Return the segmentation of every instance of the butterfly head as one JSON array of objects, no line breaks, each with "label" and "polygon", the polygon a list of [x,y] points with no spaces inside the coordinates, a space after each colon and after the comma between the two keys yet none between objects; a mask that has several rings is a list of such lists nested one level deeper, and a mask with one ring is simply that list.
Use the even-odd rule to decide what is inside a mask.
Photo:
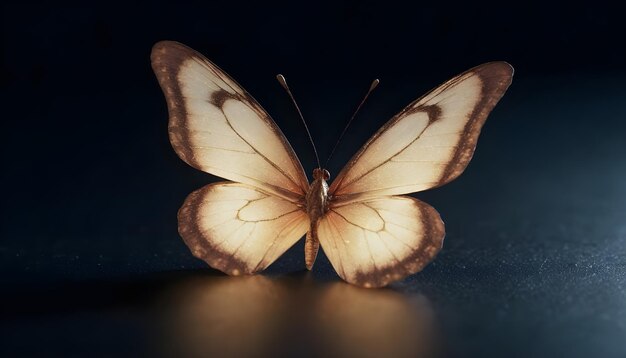
[{"label": "butterfly head", "polygon": [[319,168],[315,168],[313,171],[313,178],[316,179],[323,179],[326,181],[330,179],[330,173],[325,169]]}]

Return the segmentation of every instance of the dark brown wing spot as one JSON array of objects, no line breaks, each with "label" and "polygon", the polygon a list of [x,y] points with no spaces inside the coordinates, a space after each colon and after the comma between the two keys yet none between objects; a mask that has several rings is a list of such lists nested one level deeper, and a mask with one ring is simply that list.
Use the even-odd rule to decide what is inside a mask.
[{"label": "dark brown wing spot", "polygon": [[428,115],[429,121],[427,127],[439,119],[440,119],[442,111],[441,107],[435,104],[430,105],[412,107],[408,107],[397,117],[402,117],[416,113],[420,112],[424,112]]},{"label": "dark brown wing spot", "polygon": [[221,89],[221,90],[213,92],[208,101],[219,108],[222,108],[225,102],[229,99],[233,99],[237,98],[236,96],[223,89]]}]

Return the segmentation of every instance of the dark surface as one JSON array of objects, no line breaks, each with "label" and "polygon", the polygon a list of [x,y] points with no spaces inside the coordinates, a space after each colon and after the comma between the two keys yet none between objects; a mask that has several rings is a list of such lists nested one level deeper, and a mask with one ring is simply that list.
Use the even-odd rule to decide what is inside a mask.
[{"label": "dark surface", "polygon": [[[623,22],[618,9],[600,5],[486,6],[479,8],[448,5],[380,6],[354,2],[300,9],[293,5],[212,4],[176,6],[76,7],[7,4],[2,8],[2,188],[0,239],[0,356],[171,356],[178,355],[421,356],[626,357],[626,69]],[[167,140],[165,102],[149,67],[150,46],[162,39],[176,39],[206,54],[245,86],[274,117],[309,171],[315,162],[294,110],[273,75],[284,72],[308,121],[322,158],[326,157],[370,80],[378,75],[382,83],[357,119],[328,169],[334,174],[378,127],[410,101],[457,73],[487,60],[507,60],[517,68],[513,85],[487,121],[473,160],[461,178],[439,189],[415,194],[439,210],[447,226],[446,242],[440,255],[422,272],[382,290],[363,290],[341,283],[325,257],[320,257],[312,274],[304,274],[303,244],[299,243],[260,276],[232,279],[208,268],[191,255],[176,232],[176,211],[188,193],[215,179],[188,166],[176,157]]]}]

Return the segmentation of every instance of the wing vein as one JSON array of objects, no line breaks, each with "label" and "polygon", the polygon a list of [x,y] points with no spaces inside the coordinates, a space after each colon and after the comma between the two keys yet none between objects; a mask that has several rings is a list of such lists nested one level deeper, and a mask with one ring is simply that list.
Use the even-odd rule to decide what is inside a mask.
[{"label": "wing vein", "polygon": [[[386,249],[387,249],[395,261],[396,261],[400,266],[401,262],[397,256],[395,254],[390,248],[385,240],[381,238],[381,240]],[[386,232],[391,236],[393,237],[394,236],[386,231],[384,232]]]},{"label": "wing vein", "polygon": [[446,135],[455,134],[460,134],[465,132],[463,131],[456,131],[452,132],[439,133],[431,135],[426,135],[421,138],[429,138],[438,137]]},{"label": "wing vein", "polygon": [[[217,77],[223,82],[223,84],[230,88],[234,92],[243,95],[240,90],[236,89],[228,83],[230,81],[226,81],[223,76],[219,73],[221,71],[217,71],[214,64],[210,63],[209,70]],[[225,89],[217,83],[213,81],[212,80],[213,83],[222,89]]]},{"label": "wing vein", "polygon": [[375,271],[378,271],[377,265],[376,265],[369,241],[369,238],[367,237],[366,230],[365,228],[360,227],[365,241],[368,248],[368,250],[369,256]]},{"label": "wing vein", "polygon": [[[252,222],[253,227],[252,230],[251,230],[233,252],[232,255],[233,257],[237,257],[237,253],[240,249],[248,240],[252,235],[256,229],[257,227],[257,223]],[[250,222],[245,222],[246,224]]]},{"label": "wing vein", "polygon": [[399,160],[392,158],[391,158],[390,162],[399,163],[431,163],[435,165],[446,165],[448,164],[438,160]]},{"label": "wing vein", "polygon": [[[241,174],[220,169],[220,168],[213,168],[225,173],[233,174],[249,179],[258,183],[261,183],[275,191],[274,194],[294,204],[301,205],[301,201],[302,195],[294,193],[286,189],[264,182],[260,181],[256,178]],[[264,189],[256,187],[259,191],[263,192]],[[209,166],[206,168],[212,168],[214,167]]]},{"label": "wing vein", "polygon": [[[224,239],[221,241],[215,243],[216,248],[217,247],[221,247],[223,243],[224,243],[232,237],[237,232],[245,225],[245,222],[240,222],[240,225],[233,230],[232,232],[228,233],[228,235],[224,235]],[[204,234],[205,232],[203,231],[202,233]]]},{"label": "wing vein", "polygon": [[246,151],[233,149],[223,148],[221,147],[207,146],[189,145],[190,148],[206,149],[210,149],[228,151],[235,152],[245,154],[255,154],[255,152]]},{"label": "wing vein", "polygon": [[245,139],[240,134],[232,125],[228,117],[222,108],[221,110],[224,116],[228,125],[238,137],[248,145],[260,156],[280,173],[297,187],[302,189],[298,183],[289,175],[284,171],[276,164],[264,155],[254,146]]},{"label": "wing vein", "polygon": [[293,231],[295,229],[291,226],[301,217],[297,216],[292,219],[286,224],[285,225],[272,241],[272,243],[267,249],[262,257],[258,263],[255,267],[253,271],[257,271],[262,263],[264,262],[270,251],[274,246],[277,238],[281,237],[282,233],[289,228]]},{"label": "wing vein", "polygon": [[[338,240],[334,240],[333,240],[336,252],[339,257],[338,258],[340,268],[342,272],[342,276],[346,278],[346,273],[343,264],[344,259],[341,258],[341,252],[338,247],[337,245],[337,241],[339,240],[343,242],[342,243],[347,253],[347,247],[343,241],[343,240],[340,234],[336,235],[336,236]],[[339,234],[339,228],[338,230],[336,223],[332,220],[331,215],[327,216],[329,220],[328,221],[331,225],[337,234],[338,232]]]},{"label": "wing vein", "polygon": [[239,215],[239,211],[243,209],[243,208],[239,210],[237,215],[237,219],[242,221],[247,222],[255,223],[273,221],[279,219],[283,217],[291,214],[295,212],[300,211],[300,209],[295,209],[292,211],[278,215],[278,216],[269,219],[249,220],[245,220],[240,218]]},{"label": "wing vein", "polygon": [[375,170],[386,164],[409,147],[414,143],[421,138],[421,135],[430,127],[430,123],[429,125],[425,126],[419,134],[408,144],[392,155],[390,157],[379,164],[366,171],[366,172],[354,179],[346,183],[341,183],[342,187],[347,187],[368,175]]},{"label": "wing vein", "polygon": [[[343,215],[335,210],[331,209],[330,210],[332,211],[342,218],[343,220],[356,227],[363,229],[363,227],[349,220]],[[381,230],[379,230],[375,232],[379,232]],[[374,232],[373,230],[372,232]]]}]

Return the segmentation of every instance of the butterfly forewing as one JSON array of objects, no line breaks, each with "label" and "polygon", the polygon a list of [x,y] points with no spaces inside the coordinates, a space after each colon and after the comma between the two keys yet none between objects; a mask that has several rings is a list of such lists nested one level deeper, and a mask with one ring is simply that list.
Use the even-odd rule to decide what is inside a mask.
[{"label": "butterfly forewing", "polygon": [[177,154],[187,163],[201,170],[223,178],[251,185],[298,203],[308,188],[308,181],[301,165],[288,142],[272,119],[252,97],[224,72],[199,53],[179,43],[165,41],[155,44],[152,53],[152,66],[166,97],[170,114],[169,129],[170,140]]},{"label": "butterfly forewing", "polygon": [[335,198],[335,204],[385,195],[396,195],[420,191],[442,185],[454,179],[465,169],[473,154],[480,131],[489,113],[504,93],[511,82],[513,68],[505,62],[493,62],[476,67],[450,80],[409,105],[380,129],[351,160],[340,173],[330,187],[330,192]]}]

